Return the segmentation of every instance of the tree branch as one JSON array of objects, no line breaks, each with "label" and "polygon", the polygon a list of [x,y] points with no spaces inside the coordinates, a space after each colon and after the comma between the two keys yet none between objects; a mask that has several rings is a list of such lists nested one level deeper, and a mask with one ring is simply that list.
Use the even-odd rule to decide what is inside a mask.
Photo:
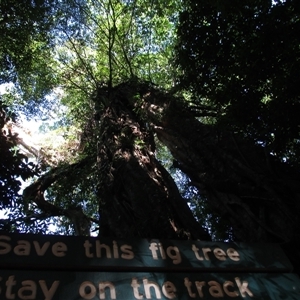
[{"label": "tree branch", "polygon": [[65,216],[69,218],[74,226],[75,231],[77,235],[89,235],[90,223],[92,220],[85,215],[81,207],[75,207],[61,208],[53,204],[46,200],[44,196],[44,192],[55,182],[61,178],[67,176],[72,170],[77,169],[83,167],[87,163],[87,159],[84,159],[79,162],[65,167],[58,167],[51,170],[46,174],[42,176],[36,181],[28,187],[24,189],[23,194],[25,205],[25,211],[28,210],[28,203],[31,201],[35,203],[39,209],[43,212],[40,216],[43,216],[45,213],[48,217],[55,216]]}]

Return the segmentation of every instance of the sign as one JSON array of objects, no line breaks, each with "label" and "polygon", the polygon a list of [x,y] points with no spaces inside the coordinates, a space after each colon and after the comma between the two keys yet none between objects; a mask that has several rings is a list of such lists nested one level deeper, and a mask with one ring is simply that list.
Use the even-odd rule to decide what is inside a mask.
[{"label": "sign", "polygon": [[237,274],[226,273],[218,274],[172,273],[164,274],[160,273],[96,272],[48,272],[42,271],[36,272],[32,271],[0,270],[0,299],[28,299],[45,300],[114,299],[123,300],[146,299],[176,299],[180,300],[195,299],[242,299],[247,300],[251,299],[272,300],[280,299],[291,300],[300,300],[300,280],[293,274]]},{"label": "sign", "polygon": [[234,299],[272,300],[276,299],[295,300],[300,300],[300,280],[295,274],[287,273],[293,268],[278,245],[272,244],[256,244],[186,241],[132,239],[120,240],[105,238],[59,236],[16,234],[0,233],[0,299],[66,300],[105,299],[133,300],[138,299],[169,299],[180,300],[203,299]]},{"label": "sign", "polygon": [[21,268],[59,270],[68,270],[131,271],[146,272],[163,271],[182,272],[186,271],[191,272],[262,272],[275,271],[284,273],[292,271],[292,266],[278,245],[210,242],[196,241],[182,241],[133,239],[119,240],[104,238],[60,236],[13,234],[1,233],[0,238],[0,266],[5,269],[14,267]]}]

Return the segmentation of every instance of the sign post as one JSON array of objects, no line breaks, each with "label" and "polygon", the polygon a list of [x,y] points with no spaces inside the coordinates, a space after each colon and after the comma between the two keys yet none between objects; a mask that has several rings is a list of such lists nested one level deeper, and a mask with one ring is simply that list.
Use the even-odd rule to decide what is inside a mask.
[{"label": "sign post", "polygon": [[217,298],[226,299],[277,299],[300,300],[300,279],[294,274],[290,273],[293,268],[278,245],[189,241],[151,240],[121,240],[86,237],[47,236],[0,233],[0,299],[73,300],[86,299],[117,299],[121,300],[142,299],[213,299]]}]

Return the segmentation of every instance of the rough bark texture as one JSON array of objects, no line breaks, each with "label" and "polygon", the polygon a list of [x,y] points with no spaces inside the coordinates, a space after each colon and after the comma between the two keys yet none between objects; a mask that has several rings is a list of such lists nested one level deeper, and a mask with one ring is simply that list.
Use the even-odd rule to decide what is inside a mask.
[{"label": "rough bark texture", "polygon": [[[165,173],[157,163],[152,153],[153,149],[151,128],[158,137],[170,150],[182,171],[187,174],[192,181],[193,185],[199,189],[200,193],[205,194],[212,208],[224,217],[228,218],[232,224],[235,238],[239,240],[287,243],[292,240],[299,239],[298,231],[299,221],[294,212],[299,210],[300,185],[297,173],[283,163],[277,161],[261,147],[250,144],[233,134],[200,122],[186,105],[184,101],[144,83],[131,82],[121,85],[114,90],[111,112],[104,117],[112,123],[107,123],[106,128],[113,128],[117,122],[116,132],[124,132],[127,139],[126,143],[118,141],[105,142],[107,150],[118,146],[110,156],[120,157],[122,162],[116,163],[112,173],[113,177],[120,174],[119,169],[123,167],[130,177],[121,177],[117,182],[124,182],[126,187],[132,186],[130,190],[138,191],[141,184],[145,181],[145,189],[149,188],[147,195],[152,189],[153,180],[147,182],[143,175],[149,176],[159,182],[158,186],[162,188],[167,181]],[[178,207],[179,202],[174,200],[161,208],[167,211],[171,206]],[[133,187],[132,182],[137,181],[143,178],[137,186]],[[143,141],[143,147],[138,146],[137,140]],[[142,168],[144,172],[139,172],[138,165]],[[154,200],[148,200],[149,205]],[[101,123],[106,124],[102,119]]]},{"label": "rough bark texture", "polygon": [[[297,271],[300,270],[299,262],[300,254],[292,245],[300,241],[299,229],[300,223],[298,213],[300,209],[300,182],[298,172],[287,165],[278,161],[261,147],[249,143],[234,134],[212,126],[201,123],[181,100],[153,90],[153,94],[146,97],[144,106],[147,111],[149,119],[153,120],[153,127],[159,139],[169,148],[179,167],[192,181],[193,185],[198,188],[199,192],[207,198],[212,211],[218,212],[223,218],[227,218],[232,226],[235,240],[247,242],[273,242],[280,243],[292,261]],[[161,118],[157,118],[159,112]]]},{"label": "rough bark texture", "polygon": [[102,95],[98,92],[98,100],[107,97],[107,105],[101,115],[99,122],[98,159],[99,180],[98,185],[98,195],[100,203],[100,234],[105,236],[128,237],[165,238],[179,238],[208,239],[210,238],[194,218],[186,202],[180,195],[177,187],[168,173],[154,156],[155,147],[153,133],[149,123],[138,106],[141,102],[142,91],[137,90],[138,86],[121,85],[110,91],[109,96],[104,90]]}]

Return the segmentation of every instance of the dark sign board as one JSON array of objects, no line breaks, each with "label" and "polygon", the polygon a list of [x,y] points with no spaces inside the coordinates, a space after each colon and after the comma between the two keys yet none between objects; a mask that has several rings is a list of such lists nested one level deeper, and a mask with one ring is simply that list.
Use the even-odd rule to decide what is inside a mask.
[{"label": "dark sign board", "polygon": [[287,272],[291,271],[292,267],[279,246],[275,244],[254,244],[189,241],[151,240],[142,239],[118,240],[104,238],[38,235],[29,235],[0,233],[0,267],[5,268],[19,268],[63,270],[141,271],[150,272],[156,271],[205,272],[256,272],[260,271]]},{"label": "dark sign board", "polygon": [[48,300],[115,299],[121,300],[144,299],[176,299],[180,300],[195,299],[233,299],[274,300],[278,299],[291,300],[300,300],[300,282],[298,277],[293,274],[258,273],[248,274],[216,273],[207,274],[183,273],[139,273],[117,272],[76,272],[34,271],[0,270],[0,299],[25,299]]}]

